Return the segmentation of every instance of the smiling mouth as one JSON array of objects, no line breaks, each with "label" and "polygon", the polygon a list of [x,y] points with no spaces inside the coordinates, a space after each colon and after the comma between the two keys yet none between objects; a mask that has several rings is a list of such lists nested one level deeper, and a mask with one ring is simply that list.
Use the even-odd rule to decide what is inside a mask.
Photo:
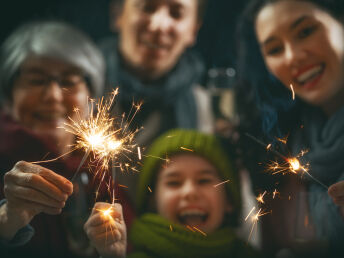
[{"label": "smiling mouth", "polygon": [[177,217],[178,220],[180,224],[186,225],[195,226],[203,224],[206,222],[209,216],[207,213],[199,210],[187,210],[180,212]]},{"label": "smiling mouth", "polygon": [[153,43],[148,41],[143,41],[143,44],[148,48],[154,50],[167,50],[168,47],[166,45]]},{"label": "smiling mouth", "polygon": [[37,119],[41,121],[49,123],[52,122],[57,122],[58,120],[65,119],[64,115],[63,115],[60,113],[50,113],[46,112],[48,113],[35,113],[34,116]]},{"label": "smiling mouth", "polygon": [[317,77],[322,74],[325,68],[325,66],[324,64],[320,64],[320,65],[314,67],[308,70],[300,75],[296,77],[296,82],[301,85],[304,85],[311,81]]}]

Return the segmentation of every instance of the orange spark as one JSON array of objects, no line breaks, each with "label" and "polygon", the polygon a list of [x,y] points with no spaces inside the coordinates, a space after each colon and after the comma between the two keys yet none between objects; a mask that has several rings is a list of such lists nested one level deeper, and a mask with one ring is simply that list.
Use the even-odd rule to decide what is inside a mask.
[{"label": "orange spark", "polygon": [[247,220],[251,214],[256,208],[257,207],[253,207],[250,211],[245,219],[246,222]]},{"label": "orange spark", "polygon": [[180,147],[180,149],[192,152],[194,152],[194,150],[183,147]]},{"label": "orange spark", "polygon": [[152,194],[152,191],[150,187],[148,185],[148,189]]},{"label": "orange spark", "polygon": [[264,204],[264,198],[263,200],[264,195],[268,192],[266,191],[265,190],[263,194],[259,194],[259,195],[256,199],[257,201],[263,204]]},{"label": "orange spark", "polygon": [[215,185],[212,186],[215,187],[215,188],[219,186],[228,182],[230,182],[230,180],[226,180],[224,181],[219,183]]},{"label": "orange spark", "polygon": [[295,100],[295,92],[292,84],[290,84],[290,88],[292,92],[292,99]]},{"label": "orange spark", "polygon": [[137,147],[138,153],[138,157],[140,161],[142,158],[141,154],[141,150],[140,147]]},{"label": "orange spark", "polygon": [[186,226],[190,231],[195,232],[195,230],[190,226],[188,225]]},{"label": "orange spark", "polygon": [[277,190],[276,188],[273,192],[273,199],[274,199],[276,195],[280,194]]},{"label": "orange spark", "polygon": [[193,225],[193,229],[194,229],[200,233],[205,236],[207,236],[207,234],[198,228],[194,226]]}]

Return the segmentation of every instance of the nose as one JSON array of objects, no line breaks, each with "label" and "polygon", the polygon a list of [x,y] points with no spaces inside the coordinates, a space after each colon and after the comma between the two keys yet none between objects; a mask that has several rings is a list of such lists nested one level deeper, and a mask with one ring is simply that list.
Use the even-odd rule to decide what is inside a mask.
[{"label": "nose", "polygon": [[173,21],[172,17],[170,16],[169,11],[167,7],[161,7],[152,14],[150,18],[149,25],[149,29],[152,31],[165,31],[169,29]]},{"label": "nose", "polygon": [[63,100],[63,94],[62,90],[63,90],[60,86],[58,82],[54,81],[52,81],[44,88],[43,95],[43,100],[54,101],[58,102]]},{"label": "nose", "polygon": [[182,191],[183,193],[183,197],[186,199],[190,200],[194,200],[198,198],[199,192],[199,191],[195,182],[189,181],[188,181],[184,183]]},{"label": "nose", "polygon": [[285,58],[287,65],[292,66],[296,66],[300,64],[307,56],[307,52],[298,44],[292,43],[285,45]]}]

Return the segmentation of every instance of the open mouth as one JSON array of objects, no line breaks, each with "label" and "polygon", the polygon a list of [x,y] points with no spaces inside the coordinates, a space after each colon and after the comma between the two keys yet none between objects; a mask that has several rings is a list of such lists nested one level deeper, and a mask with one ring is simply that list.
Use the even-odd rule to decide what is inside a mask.
[{"label": "open mouth", "polygon": [[205,212],[200,210],[185,210],[181,212],[180,212],[177,217],[179,222],[184,225],[196,226],[199,225],[204,224],[207,220],[209,216],[208,213]]},{"label": "open mouth", "polygon": [[301,85],[304,85],[310,82],[322,74],[325,68],[325,66],[324,64],[320,64],[320,65],[315,66],[302,73],[298,76],[296,78],[296,82]]}]

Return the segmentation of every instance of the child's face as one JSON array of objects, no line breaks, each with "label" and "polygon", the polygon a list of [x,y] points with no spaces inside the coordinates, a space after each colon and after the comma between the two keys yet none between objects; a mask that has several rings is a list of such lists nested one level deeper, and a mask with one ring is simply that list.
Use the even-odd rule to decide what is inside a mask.
[{"label": "child's face", "polygon": [[224,185],[213,187],[222,181],[221,180],[215,167],[205,159],[199,156],[190,154],[177,155],[172,157],[170,163],[166,166],[162,168],[158,175],[156,186],[155,195],[156,205],[158,214],[174,222],[185,225],[194,226],[208,233],[212,232],[220,227],[224,220],[225,212],[230,210],[231,208],[227,200]]}]

